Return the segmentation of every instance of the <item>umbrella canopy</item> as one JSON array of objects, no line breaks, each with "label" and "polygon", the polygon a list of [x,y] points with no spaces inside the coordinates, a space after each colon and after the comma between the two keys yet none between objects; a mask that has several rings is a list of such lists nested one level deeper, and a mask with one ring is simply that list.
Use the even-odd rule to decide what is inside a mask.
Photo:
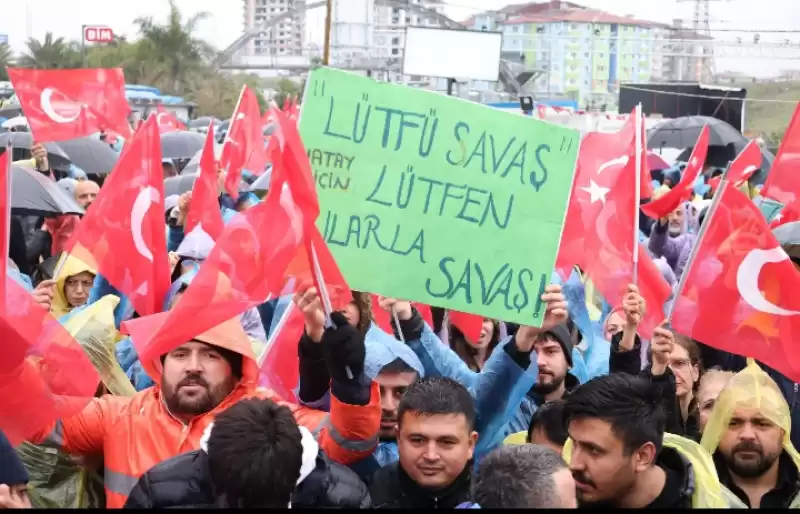
[{"label": "umbrella canopy", "polygon": [[[31,159],[30,149],[33,144],[33,137],[31,133],[27,132],[6,132],[0,135],[0,146],[5,147],[10,140],[14,148],[12,158],[14,160]],[[50,165],[54,168],[65,169],[71,164],[71,160],[61,147],[55,143],[44,143]]]},{"label": "umbrella canopy", "polygon": [[26,117],[19,115],[21,116],[16,116],[6,120],[2,124],[3,127],[8,129],[14,127],[29,127]]},{"label": "umbrella canopy", "polygon": [[778,226],[773,231],[774,235],[788,255],[795,259],[800,258],[800,222],[789,222]]},{"label": "umbrella canopy", "polygon": [[726,122],[715,118],[704,116],[688,116],[665,121],[652,128],[648,133],[647,147],[651,149],[664,147],[679,148],[687,148],[695,144],[704,125],[709,125],[709,146],[725,146],[729,144],[739,144],[742,148],[749,141],[737,130]]},{"label": "umbrella canopy", "polygon": [[12,168],[11,189],[11,212],[15,215],[29,215],[49,217],[64,214],[83,214],[83,209],[66,192],[63,188],[50,178],[28,166],[13,164]]},{"label": "umbrella canopy", "polygon": [[185,131],[161,134],[162,157],[166,159],[188,159],[194,156],[203,146],[205,141],[205,137],[197,132]]},{"label": "umbrella canopy", "polygon": [[192,128],[208,128],[209,123],[213,121],[214,125],[219,125],[220,120],[216,118],[207,116],[203,116],[194,120],[192,120],[187,123],[187,127]]},{"label": "umbrella canopy", "polygon": [[85,172],[89,174],[105,175],[110,173],[114,168],[117,162],[119,156],[108,144],[103,142],[98,139],[89,136],[60,142],[59,144],[74,164]]},{"label": "umbrella canopy", "polygon": [[[183,174],[165,179],[164,184],[164,193],[165,197],[173,195],[179,195],[192,190],[194,183],[199,175],[200,174],[195,173],[191,174]],[[239,191],[248,191],[249,185],[245,182],[240,180]]]},{"label": "umbrella canopy", "polygon": [[647,165],[650,170],[664,170],[669,168],[672,166],[661,156],[653,152],[648,151],[647,156]]},{"label": "umbrella canopy", "polygon": [[[202,148],[193,156],[180,172],[180,174],[191,174],[199,172],[199,166],[202,154]],[[214,149],[215,159],[219,160],[222,150],[223,145],[219,144],[215,144]]]}]

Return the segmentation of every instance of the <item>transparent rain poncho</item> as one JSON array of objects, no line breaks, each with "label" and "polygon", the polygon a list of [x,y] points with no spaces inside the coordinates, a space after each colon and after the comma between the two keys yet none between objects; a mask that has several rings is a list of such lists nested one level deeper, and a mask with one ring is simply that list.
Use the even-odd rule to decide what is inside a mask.
[{"label": "transparent rain poncho", "polygon": [[[700,443],[703,448],[711,454],[715,452],[734,412],[739,408],[758,409],[762,415],[783,430],[783,449],[791,458],[798,470],[800,470],[800,455],[790,441],[791,423],[790,409],[778,386],[758,365],[754,360],[749,359],[746,368],[733,376],[721,392],[707,423]],[[790,508],[800,508],[800,495],[793,500]]]}]

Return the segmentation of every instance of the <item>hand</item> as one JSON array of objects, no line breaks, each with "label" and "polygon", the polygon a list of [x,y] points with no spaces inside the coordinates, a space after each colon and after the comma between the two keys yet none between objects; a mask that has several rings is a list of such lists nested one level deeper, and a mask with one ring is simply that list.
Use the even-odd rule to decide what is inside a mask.
[{"label": "hand", "polygon": [[183,226],[185,222],[189,209],[191,201],[191,191],[181,194],[178,200],[177,206],[178,210],[177,225],[179,226]]},{"label": "hand", "polygon": [[40,143],[35,143],[30,147],[31,154],[35,160],[37,170],[42,171],[49,171],[49,164],[47,156],[47,151],[45,147]]},{"label": "hand", "polygon": [[54,295],[54,290],[56,281],[51,279],[44,280],[38,284],[31,294],[37,303],[49,311]]},{"label": "hand", "polygon": [[325,315],[322,304],[315,287],[310,287],[302,292],[295,293],[293,297],[293,301],[303,314],[305,321],[305,329],[306,333],[312,341],[317,343],[321,342],[323,334],[325,330]]},{"label": "hand", "polygon": [[171,273],[174,273],[175,268],[180,260],[180,256],[177,253],[173,252],[168,252],[168,256]]},{"label": "hand", "polygon": [[627,293],[623,300],[623,310],[625,313],[627,326],[630,328],[636,328],[641,322],[645,312],[645,300],[640,296],[638,287],[633,284],[629,284]]},{"label": "hand", "polygon": [[413,315],[412,307],[410,302],[398,300],[397,299],[379,296],[379,306],[384,310],[391,314],[393,310],[396,312],[397,316],[400,321],[407,321],[411,319]]},{"label": "hand", "polygon": [[541,331],[545,332],[565,322],[568,316],[567,308],[568,306],[565,296],[563,295],[561,285],[555,284],[551,284],[545,287],[544,293],[540,299],[547,304],[545,312],[544,320],[541,326]]},{"label": "hand", "polygon": [[666,327],[666,321],[656,328],[655,328],[650,342],[653,364],[652,362],[651,372],[654,376],[658,376],[664,373],[669,362],[669,357],[674,347],[674,336],[671,330]]},{"label": "hand", "polygon": [[21,494],[6,484],[0,484],[0,509],[20,509],[24,508],[28,509],[32,508],[29,500],[26,494]]},{"label": "hand", "polygon": [[355,326],[351,325],[343,314],[335,311],[331,316],[331,320],[334,326],[324,330],[322,337],[322,351],[332,380],[341,383],[347,383],[357,378],[363,373],[366,351],[363,337]]}]

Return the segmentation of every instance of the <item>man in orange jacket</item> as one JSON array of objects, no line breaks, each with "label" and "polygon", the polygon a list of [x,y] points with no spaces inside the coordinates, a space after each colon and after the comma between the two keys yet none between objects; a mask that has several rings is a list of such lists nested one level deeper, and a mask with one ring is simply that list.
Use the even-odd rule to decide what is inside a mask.
[{"label": "man in orange jacket", "polygon": [[[83,456],[100,455],[104,457],[104,478],[108,508],[121,508],[141,475],[163,460],[200,447],[201,436],[216,415],[241,399],[252,397],[267,398],[290,407],[297,421],[317,435],[321,449],[334,461],[349,464],[370,455],[376,446],[380,420],[380,402],[377,384],[363,375],[364,341],[337,341],[338,348],[329,348],[334,366],[346,366],[351,370],[345,383],[331,383],[332,397],[330,414],[283,402],[271,391],[256,386],[258,367],[248,338],[236,318],[199,335],[155,361],[141,363],[157,384],[130,397],[106,395],[92,400],[81,412],[53,423],[27,438],[30,442],[57,447],[71,454]],[[16,382],[30,380],[34,384],[39,372],[37,365],[22,366]],[[157,330],[160,324],[152,322],[150,330]]]}]

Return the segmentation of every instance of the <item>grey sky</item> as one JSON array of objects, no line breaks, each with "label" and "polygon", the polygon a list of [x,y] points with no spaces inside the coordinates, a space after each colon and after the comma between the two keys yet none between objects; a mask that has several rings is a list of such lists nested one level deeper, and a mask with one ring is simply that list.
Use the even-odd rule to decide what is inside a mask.
[{"label": "grey sky", "polygon": [[[60,36],[79,40],[82,24],[110,26],[115,32],[131,36],[135,35],[133,21],[136,17],[150,15],[158,19],[164,19],[167,13],[167,0],[82,0],[78,3],[61,0],[0,0],[0,34],[8,35],[10,44],[15,51],[24,51],[27,37],[41,38],[49,31]],[[796,8],[800,0],[714,0],[711,11],[712,29],[779,30],[793,30],[797,32],[786,34],[761,34],[761,41],[791,41],[797,53],[795,60],[741,58],[718,60],[717,70],[736,70],[761,76],[776,75],[780,69],[800,67],[800,9]],[[218,48],[222,48],[234,40],[242,31],[242,10],[240,0],[177,0],[177,4],[186,15],[206,10],[212,16],[200,26],[199,35]],[[676,0],[577,0],[581,4],[619,14],[630,14],[637,17],[662,22],[669,22],[674,18],[683,18],[690,22],[693,13],[692,2]],[[457,20],[464,19],[481,10],[497,9],[510,2],[499,0],[450,0],[446,13]],[[322,11],[318,10],[308,18],[312,40],[321,40]],[[720,39],[735,40],[737,36],[749,41],[753,38],[753,33],[716,32],[715,36]],[[513,4],[522,0],[512,0]]]}]

